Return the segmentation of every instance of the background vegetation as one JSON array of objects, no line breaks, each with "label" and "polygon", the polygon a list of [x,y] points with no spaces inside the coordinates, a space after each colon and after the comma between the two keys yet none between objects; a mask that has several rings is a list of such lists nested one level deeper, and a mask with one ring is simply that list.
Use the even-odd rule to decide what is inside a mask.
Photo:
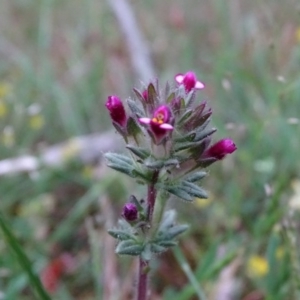
[{"label": "background vegetation", "polygon": [[[207,87],[201,93],[213,108],[213,125],[219,129],[218,137],[229,136],[237,143],[238,151],[210,169],[210,175],[204,185],[211,193],[208,201],[197,199],[194,204],[170,203],[179,209],[181,221],[191,223],[191,228],[180,244],[181,252],[169,252],[157,258],[152,277],[153,299],[197,299],[195,290],[202,288],[208,299],[234,299],[253,300],[299,299],[299,231],[300,187],[299,161],[300,41],[300,6],[298,0],[212,1],[187,0],[183,1],[131,0],[132,7],[145,36],[159,79],[172,81],[175,73],[194,70]],[[130,62],[126,41],[107,2],[91,0],[1,0],[0,23],[0,160],[27,155],[38,156],[50,146],[81,135],[105,132],[111,128],[109,118],[104,106],[107,95],[116,94],[124,99],[132,94],[131,86],[140,87],[141,83],[135,74]],[[140,187],[131,185],[125,178],[108,169],[98,160],[87,164],[78,159],[75,145],[69,141],[63,151],[64,162],[54,167],[45,166],[30,172],[1,175],[0,186],[0,299],[12,300],[19,299],[41,299],[32,287],[38,287],[38,279],[28,277],[28,268],[38,274],[64,253],[71,255],[74,263],[73,269],[62,277],[52,299],[131,299],[135,273],[135,264],[130,258],[122,257],[119,261],[113,254],[114,243],[105,231],[105,227],[114,224],[124,202],[132,191],[143,197]],[[25,252],[32,263],[27,269],[23,258],[16,254],[15,244]],[[191,266],[188,278],[182,269],[186,259]],[[235,293],[233,297],[225,298],[226,287]],[[15,235],[16,241],[7,233],[6,228]],[[197,289],[191,277],[196,279]]]}]

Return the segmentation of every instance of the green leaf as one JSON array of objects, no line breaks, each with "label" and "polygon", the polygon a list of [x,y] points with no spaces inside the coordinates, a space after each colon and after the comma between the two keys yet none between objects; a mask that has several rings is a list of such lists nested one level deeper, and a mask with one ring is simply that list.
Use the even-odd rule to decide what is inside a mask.
[{"label": "green leaf", "polygon": [[[167,99],[169,94],[170,94],[170,85],[168,81],[167,80],[165,87],[164,95],[165,99]],[[166,103],[168,103],[167,100]]]},{"label": "green leaf", "polygon": [[187,109],[183,115],[182,115],[177,124],[179,128],[192,114],[193,112],[193,110],[189,109]]},{"label": "green leaf", "polygon": [[180,162],[179,161],[179,160],[175,158],[171,158],[167,160],[154,160],[154,158],[152,158],[146,161],[145,160],[145,164],[148,168],[158,170],[156,169],[160,169],[164,167],[174,166],[178,166]]},{"label": "green leaf", "polygon": [[206,104],[204,101],[203,103],[201,103],[193,109],[193,114],[186,120],[185,125],[189,127],[193,124],[193,128],[199,127],[194,125],[197,120],[201,119],[202,114],[205,108]]},{"label": "green leaf", "polygon": [[211,135],[217,131],[217,129],[215,128],[209,128],[211,129],[201,131],[200,133],[199,131],[195,137],[194,141],[200,141]]},{"label": "green leaf", "polygon": [[148,94],[148,103],[153,107],[155,107],[157,102],[158,102],[156,89],[155,88],[153,84],[154,83],[150,83],[148,86],[148,90],[147,88]]},{"label": "green leaf", "polygon": [[115,170],[125,174],[133,178],[134,178],[136,177],[136,173],[133,171],[135,171],[132,166],[123,166],[115,164],[109,163],[107,163],[107,166]]},{"label": "green leaf", "polygon": [[133,90],[135,94],[138,99],[142,104],[145,108],[145,100],[140,91],[139,91],[135,88],[133,88]]},{"label": "green leaf", "polygon": [[194,141],[194,140],[196,136],[196,132],[194,131],[191,132],[187,135],[180,137],[176,138],[175,141],[177,143],[187,142],[191,142]]},{"label": "green leaf", "polygon": [[209,157],[211,158],[205,158],[198,161],[197,160],[197,164],[196,168],[203,167],[201,168],[205,168],[207,167],[213,163],[217,161],[217,159],[213,157]]},{"label": "green leaf", "polygon": [[207,173],[203,171],[198,171],[200,172],[196,172],[193,174],[188,176],[188,178],[187,176],[185,180],[189,182],[196,182],[204,178],[207,174]]},{"label": "green leaf", "polygon": [[51,299],[45,290],[39,278],[34,272],[32,268],[33,264],[32,263],[28,258],[24,251],[23,252],[22,247],[14,235],[10,228],[8,222],[7,224],[3,217],[1,213],[0,214],[0,227],[3,233],[5,239],[7,243],[16,256],[18,262],[21,266],[24,271],[27,275],[33,288],[34,288],[36,293],[41,300],[51,300]]},{"label": "green leaf", "polygon": [[174,150],[176,152],[177,152],[188,149],[190,150],[196,147],[197,147],[203,143],[202,141],[193,141],[195,142],[191,142],[181,143],[177,145],[176,146]]},{"label": "green leaf", "polygon": [[163,216],[161,224],[160,223],[159,231],[164,231],[165,229],[170,227],[174,225],[176,219],[176,215],[177,215],[175,210],[173,209],[166,211]]},{"label": "green leaf", "polygon": [[203,115],[199,118],[196,119],[194,123],[194,127],[195,126],[194,128],[198,127],[203,125],[210,117],[212,113],[210,109],[209,111],[208,111]]},{"label": "green leaf", "polygon": [[172,166],[179,166],[179,162],[180,163],[178,159],[172,158],[170,159],[169,159],[165,161],[164,160],[164,165],[165,167]]},{"label": "green leaf", "polygon": [[128,135],[135,137],[141,132],[141,130],[139,126],[134,118],[130,116],[127,121],[127,131]]},{"label": "green leaf", "polygon": [[202,132],[210,123],[211,119],[209,118],[204,122],[203,122],[201,126],[197,126],[197,132]]},{"label": "green leaf", "polygon": [[132,228],[131,224],[126,221],[125,219],[121,218],[118,221],[118,225],[121,230],[127,231],[131,231],[132,229]]},{"label": "green leaf", "polygon": [[106,152],[104,156],[107,161],[113,164],[120,164],[125,166],[126,165],[132,166],[133,162],[131,158],[123,154],[114,153],[110,152],[107,153]]},{"label": "green leaf", "polygon": [[143,111],[137,104],[137,102],[131,99],[127,99],[127,102],[128,106],[134,115],[139,116],[137,117],[142,117],[145,113]]},{"label": "green leaf", "polygon": [[168,247],[167,244],[163,243],[166,241],[170,241],[174,242],[172,240],[182,233],[186,231],[189,227],[188,225],[184,224],[180,225],[175,225],[162,229],[160,229],[157,235],[154,239],[155,242],[160,245],[166,247]]},{"label": "green leaf", "polygon": [[165,247],[168,248],[173,247],[178,245],[178,242],[176,241],[160,241],[159,244],[161,247]]},{"label": "green leaf", "polygon": [[[172,227],[171,227],[167,230],[164,233],[166,240],[171,240],[173,239],[184,232],[189,228],[189,226],[185,224],[180,224],[182,225],[176,225]],[[159,244],[162,245],[162,243]]]},{"label": "green leaf", "polygon": [[168,250],[168,247],[165,247],[155,242],[154,242],[152,243],[151,244],[151,251],[154,253],[158,253],[156,254],[162,253]]},{"label": "green leaf", "polygon": [[136,178],[142,179],[143,183],[144,181],[146,182],[150,182],[152,178],[152,174],[146,171],[142,171],[135,169],[132,172],[133,176]]},{"label": "green leaf", "polygon": [[163,188],[165,189],[165,190],[174,195],[186,201],[190,202],[194,201],[194,197],[193,197],[188,193],[180,187],[172,187],[168,186]]},{"label": "green leaf", "polygon": [[151,169],[155,169],[156,170],[160,169],[164,167],[164,161],[162,160],[149,160],[145,161],[145,166]]},{"label": "green leaf", "polygon": [[122,241],[123,240],[135,239],[135,236],[133,234],[123,230],[115,229],[112,229],[108,230],[108,233],[113,237],[117,239]]},{"label": "green leaf", "polygon": [[122,154],[113,153],[109,152],[110,153],[106,153],[104,156],[107,161],[107,166],[111,168],[127,175],[133,178],[137,177],[136,176],[133,171],[134,169],[134,167],[133,160],[127,156]]},{"label": "green leaf", "polygon": [[175,97],[175,93],[174,92],[170,94],[167,98],[166,103],[170,103]]},{"label": "green leaf", "polygon": [[206,191],[195,184],[187,181],[182,181],[182,187],[186,192],[192,196],[196,197],[201,198],[207,199],[208,197],[207,193]]},{"label": "green leaf", "polygon": [[117,245],[116,250],[115,250],[117,254],[124,255],[128,255],[137,256],[141,254],[144,249],[144,245],[140,244],[135,241],[131,240],[125,240],[127,241],[122,241]]},{"label": "green leaf", "polygon": [[195,95],[196,95],[194,90],[192,90],[187,96],[185,100],[186,106],[187,107],[191,106],[194,102],[195,100]]},{"label": "green leaf", "polygon": [[134,146],[132,145],[126,145],[126,148],[130,150],[133,153],[140,158],[144,160],[145,159],[150,156],[150,152],[147,150],[143,148]]},{"label": "green leaf", "polygon": [[115,128],[120,135],[125,139],[125,132],[124,128],[117,123],[113,121],[112,123]]}]

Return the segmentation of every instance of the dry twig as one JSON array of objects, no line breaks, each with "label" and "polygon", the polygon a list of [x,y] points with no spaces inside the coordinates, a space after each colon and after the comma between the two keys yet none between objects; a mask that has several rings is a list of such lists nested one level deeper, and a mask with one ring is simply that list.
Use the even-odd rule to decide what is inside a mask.
[{"label": "dry twig", "polygon": [[99,160],[103,152],[118,150],[121,142],[113,131],[100,134],[93,134],[85,136],[76,137],[57,145],[52,146],[47,149],[38,156],[26,155],[15,158],[7,159],[0,161],[0,176],[14,174],[24,172],[30,172],[35,171],[44,166],[51,167],[55,167],[60,166],[72,159],[77,159],[84,163],[91,163]]},{"label": "dry twig", "polygon": [[151,60],[146,42],[140,30],[134,14],[132,8],[127,0],[107,0],[119,23],[120,27],[123,32],[131,60],[132,65],[139,79],[144,82],[147,82],[155,77],[155,71]]}]

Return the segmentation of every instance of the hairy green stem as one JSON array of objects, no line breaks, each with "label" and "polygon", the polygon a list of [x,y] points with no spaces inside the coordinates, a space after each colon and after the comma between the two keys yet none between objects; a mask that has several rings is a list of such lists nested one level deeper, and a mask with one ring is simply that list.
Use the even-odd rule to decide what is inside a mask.
[{"label": "hairy green stem", "polygon": [[166,204],[168,199],[168,195],[165,193],[162,192],[158,194],[157,197],[159,200],[160,201],[156,201],[155,207],[152,218],[152,226],[150,230],[149,235],[151,238],[154,237],[158,230],[160,226],[164,213]]},{"label": "hairy green stem", "polygon": [[148,188],[147,203],[148,209],[147,216],[147,220],[150,225],[151,225],[153,212],[154,210],[155,203],[156,197],[156,192],[155,185],[158,179],[159,171],[160,170],[155,170],[152,176],[152,180],[151,184],[149,184]]},{"label": "hairy green stem", "polygon": [[[149,265],[149,261],[145,261],[140,255],[139,262],[139,275],[137,291],[137,300],[146,300],[147,298],[147,285],[148,277]],[[147,221],[151,229],[152,218],[155,204],[155,203],[157,192],[155,186],[157,182],[159,174],[159,170],[155,170],[153,173],[151,182],[148,186],[147,203]]]}]

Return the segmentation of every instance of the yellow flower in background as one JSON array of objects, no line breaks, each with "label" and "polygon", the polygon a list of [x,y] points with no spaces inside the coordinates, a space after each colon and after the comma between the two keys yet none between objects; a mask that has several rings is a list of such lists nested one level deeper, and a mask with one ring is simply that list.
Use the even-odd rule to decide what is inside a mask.
[{"label": "yellow flower in background", "polygon": [[300,210],[300,180],[298,179],[294,179],[291,184],[294,191],[293,195],[292,196],[289,201],[289,205],[291,209],[296,210]]},{"label": "yellow flower in background", "polygon": [[66,161],[70,160],[74,158],[79,154],[80,150],[80,145],[76,139],[72,139],[71,141],[67,142],[65,146],[63,147],[62,152],[62,156],[65,161]]},{"label": "yellow flower in background", "polygon": [[87,165],[82,169],[82,173],[81,171],[83,177],[86,179],[91,179],[93,178],[94,170],[92,166],[88,165]]},{"label": "yellow flower in background", "polygon": [[267,274],[269,270],[269,266],[267,260],[263,257],[258,255],[254,255],[250,257],[247,263],[247,270],[250,276],[257,277],[263,277]]},{"label": "yellow flower in background", "polygon": [[3,131],[1,137],[1,141],[4,146],[8,148],[11,148],[15,143],[15,134],[13,128],[10,126],[6,126]]},{"label": "yellow flower in background", "polygon": [[4,103],[4,102],[0,100],[0,118],[5,116],[7,114],[8,110],[6,103]]},{"label": "yellow flower in background", "polygon": [[299,26],[296,30],[295,36],[296,38],[296,40],[299,44],[300,42],[300,28]]},{"label": "yellow flower in background", "polygon": [[197,208],[199,209],[203,209],[209,206],[209,204],[210,206],[212,202],[214,198],[214,197],[212,193],[209,193],[209,197],[207,199],[203,198],[195,198],[195,199],[194,203]]},{"label": "yellow flower in background", "polygon": [[0,84],[0,99],[5,97],[11,93],[11,86],[7,83],[3,82],[1,83]]},{"label": "yellow flower in background", "polygon": [[202,198],[196,198],[194,204],[195,202],[196,207],[200,209],[201,209],[205,208],[211,204],[212,200],[212,198],[210,197],[206,199]]},{"label": "yellow flower in background", "polygon": [[31,129],[38,130],[42,128],[44,126],[45,122],[44,118],[41,114],[38,114],[30,116],[29,121],[29,126]]}]

